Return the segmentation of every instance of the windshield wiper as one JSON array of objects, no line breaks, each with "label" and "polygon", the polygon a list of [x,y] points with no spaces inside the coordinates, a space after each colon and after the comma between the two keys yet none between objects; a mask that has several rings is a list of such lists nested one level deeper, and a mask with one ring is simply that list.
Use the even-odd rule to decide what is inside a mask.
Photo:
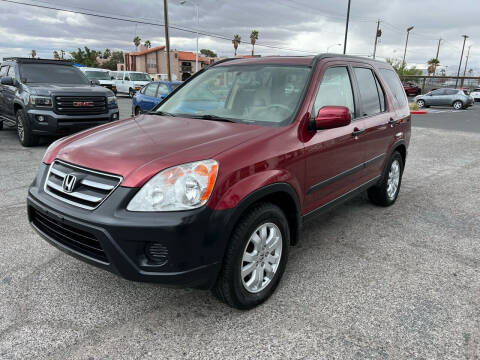
[{"label": "windshield wiper", "polygon": [[147,113],[153,115],[166,116],[170,116],[174,117],[177,115],[168,112],[160,111],[150,111]]},{"label": "windshield wiper", "polygon": [[202,115],[197,115],[191,116],[191,118],[207,120],[221,121],[226,122],[230,122],[234,123],[235,121],[231,119],[210,114],[206,114]]}]

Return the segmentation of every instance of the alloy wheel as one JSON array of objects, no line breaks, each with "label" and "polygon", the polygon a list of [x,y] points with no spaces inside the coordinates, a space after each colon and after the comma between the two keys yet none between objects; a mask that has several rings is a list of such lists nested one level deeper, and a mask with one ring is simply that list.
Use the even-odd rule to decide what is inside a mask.
[{"label": "alloy wheel", "polygon": [[282,233],[276,224],[268,222],[261,225],[252,233],[248,241],[244,250],[241,265],[241,277],[244,288],[251,293],[257,293],[265,289],[273,279],[279,267],[282,253]]},{"label": "alloy wheel", "polygon": [[394,160],[391,165],[391,166],[390,170],[388,174],[387,185],[387,195],[390,200],[394,199],[398,190],[400,179],[400,164],[398,160]]},{"label": "alloy wheel", "polygon": [[462,103],[460,101],[456,101],[453,105],[454,109],[456,110],[460,110],[462,107]]},{"label": "alloy wheel", "polygon": [[419,100],[418,99],[417,104],[419,108],[423,108],[425,104],[423,100]]}]

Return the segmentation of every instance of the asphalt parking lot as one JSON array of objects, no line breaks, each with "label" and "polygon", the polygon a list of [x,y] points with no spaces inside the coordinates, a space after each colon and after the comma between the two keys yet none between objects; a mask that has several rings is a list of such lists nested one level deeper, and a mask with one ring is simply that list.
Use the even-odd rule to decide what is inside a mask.
[{"label": "asphalt parking lot", "polygon": [[[431,359],[478,359],[480,355],[480,193],[480,104],[461,112],[437,112],[413,117],[412,139],[399,199],[393,207],[381,208],[371,205],[365,196],[359,197],[306,225],[299,245],[291,249],[288,266],[280,286],[267,303],[246,313],[234,310],[216,300],[209,292],[163,288],[154,284],[133,283],[74,259],[46,243],[31,228],[27,221],[25,203],[26,192],[48,143],[27,149],[21,147],[13,130],[0,131],[0,207],[2,216],[0,222],[0,359],[158,359],[162,358],[217,359],[348,359],[420,358]],[[130,99],[120,98],[121,118],[130,115]]]}]

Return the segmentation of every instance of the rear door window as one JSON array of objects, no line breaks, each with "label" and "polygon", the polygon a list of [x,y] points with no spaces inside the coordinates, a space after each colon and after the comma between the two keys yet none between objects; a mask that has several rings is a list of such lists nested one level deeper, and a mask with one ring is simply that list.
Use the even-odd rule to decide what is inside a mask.
[{"label": "rear door window", "polygon": [[9,66],[2,66],[0,69],[0,78],[3,77],[7,76]]},{"label": "rear door window", "polygon": [[156,95],[158,85],[157,83],[153,83],[148,85],[147,85],[144,92],[144,95],[152,97],[155,97]]},{"label": "rear door window", "polygon": [[169,92],[168,86],[166,84],[162,83],[160,83],[158,89],[158,96],[160,97],[162,95],[167,95]]},{"label": "rear door window", "polygon": [[354,67],[354,72],[358,82],[360,95],[361,106],[362,116],[370,116],[381,112],[381,97],[379,94],[379,89],[377,85],[377,81],[371,69],[358,67]]},{"label": "rear door window", "polygon": [[347,107],[350,111],[352,118],[355,118],[355,111],[354,100],[351,82],[347,67],[340,66],[342,67],[332,67],[327,69],[324,74],[315,100],[314,110],[314,114],[317,114],[318,110],[325,106],[342,106]]},{"label": "rear door window", "polygon": [[8,76],[13,78],[15,79],[16,77],[15,72],[15,68],[14,66],[10,66],[9,70],[8,71]]},{"label": "rear door window", "polygon": [[388,69],[380,69],[380,73],[390,89],[398,107],[403,107],[407,106],[408,102],[404,89],[395,71]]},{"label": "rear door window", "polygon": [[446,89],[445,91],[445,95],[454,95],[458,93],[458,90],[454,89]]}]

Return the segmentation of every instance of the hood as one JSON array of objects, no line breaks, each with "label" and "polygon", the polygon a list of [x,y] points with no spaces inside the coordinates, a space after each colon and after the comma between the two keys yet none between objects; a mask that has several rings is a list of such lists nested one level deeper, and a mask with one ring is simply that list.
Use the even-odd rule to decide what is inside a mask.
[{"label": "hood", "polygon": [[85,84],[86,85],[78,84],[63,84],[31,83],[26,85],[37,95],[65,95],[76,94],[94,95],[99,95],[110,96],[111,91],[101,86]]},{"label": "hood", "polygon": [[277,128],[265,126],[233,123],[196,119],[150,115],[142,116],[125,120],[88,130],[64,139],[53,149],[47,152],[44,159],[47,163],[51,162],[56,158],[81,166],[101,171],[121,175],[124,179],[121,186],[138,187],[142,185],[153,175],[166,168],[184,163],[212,158],[222,152],[253,138],[270,134]]},{"label": "hood", "polygon": [[142,86],[150,83],[150,81],[133,81],[134,85],[138,85]]}]

